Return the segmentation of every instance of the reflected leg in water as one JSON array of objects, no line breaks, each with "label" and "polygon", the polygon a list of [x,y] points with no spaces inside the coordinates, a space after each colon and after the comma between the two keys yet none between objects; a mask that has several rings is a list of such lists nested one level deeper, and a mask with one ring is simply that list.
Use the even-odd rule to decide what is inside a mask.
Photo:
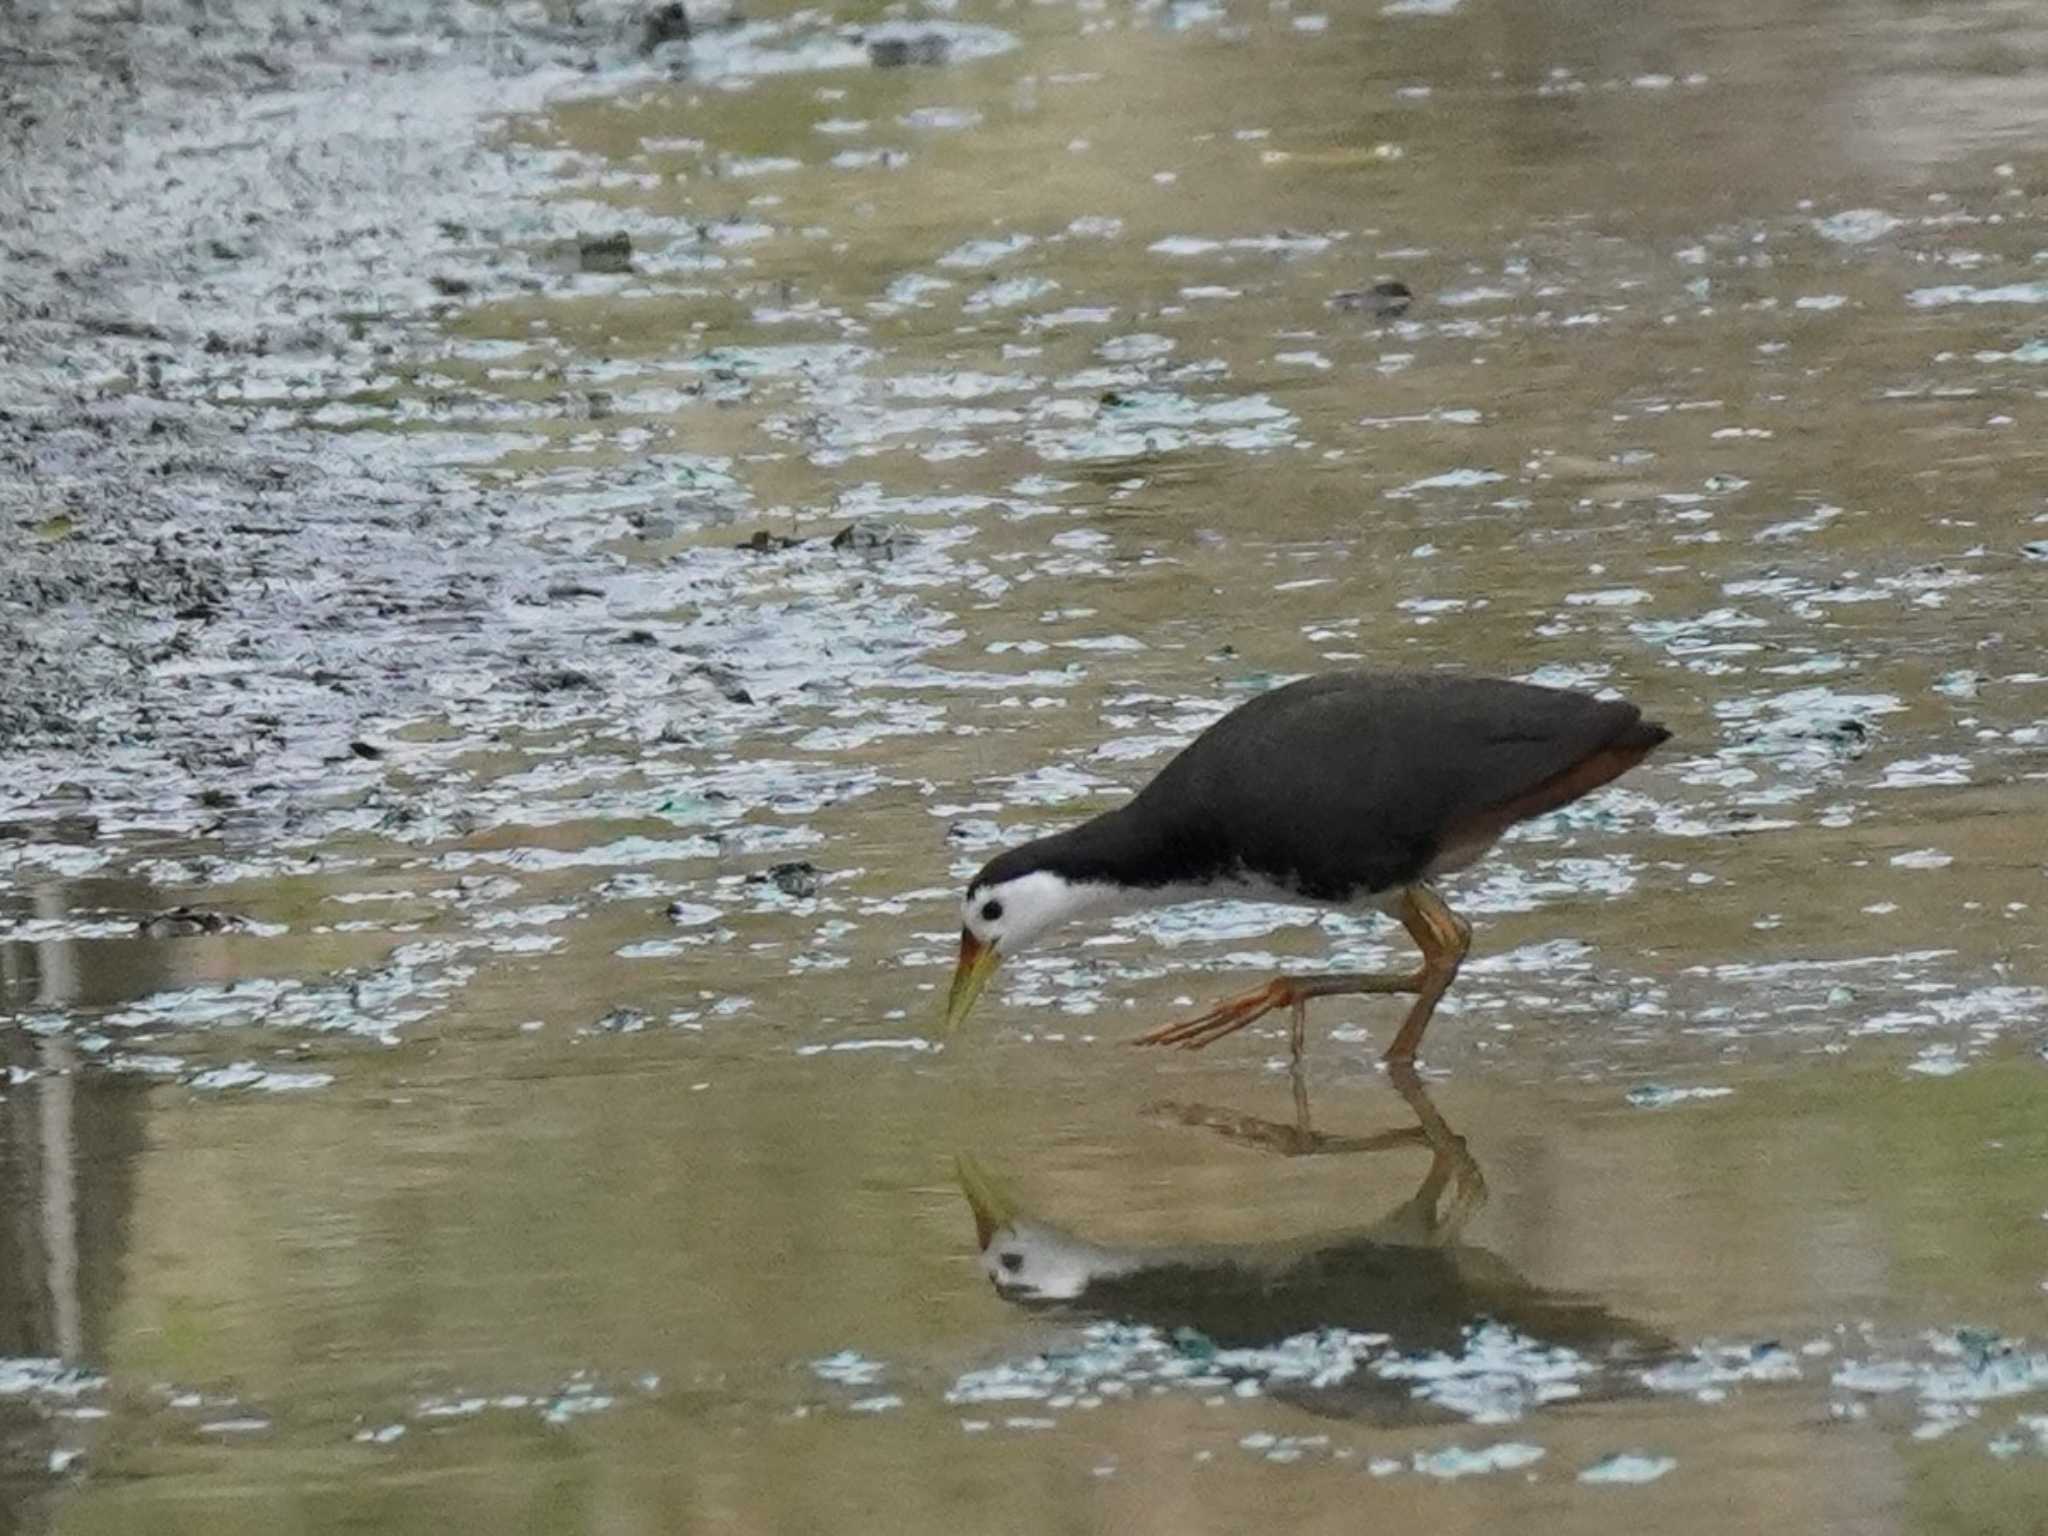
[{"label": "reflected leg in water", "polygon": [[1292,1124],[1224,1106],[1169,1100],[1157,1101],[1140,1111],[1146,1118],[1210,1130],[1230,1141],[1287,1157],[1372,1152],[1394,1147],[1427,1144],[1427,1135],[1420,1124],[1364,1135],[1346,1135],[1317,1132],[1312,1125],[1305,1073],[1297,1062],[1290,1072],[1296,1112]]},{"label": "reflected leg in water", "polygon": [[[1444,1119],[1414,1069],[1403,1062],[1389,1066],[1389,1081],[1417,1117],[1418,1129],[1432,1153],[1432,1166],[1409,1206],[1435,1242],[1451,1242],[1487,1201],[1487,1188],[1481,1168],[1463,1139]],[[1447,1184],[1451,1192],[1449,1206],[1438,1209]]]},{"label": "reflected leg in water", "polygon": [[[1386,1220],[1404,1219],[1416,1228],[1418,1241],[1450,1241],[1485,1203],[1487,1192],[1483,1174],[1464,1140],[1446,1122],[1413,1067],[1401,1062],[1388,1066],[1388,1081],[1416,1117],[1416,1125],[1365,1135],[1334,1135],[1313,1130],[1305,1075],[1297,1059],[1291,1074],[1296,1113],[1294,1123],[1287,1124],[1226,1107],[1164,1100],[1142,1110],[1147,1117],[1207,1129],[1239,1144],[1288,1157],[1367,1153],[1414,1145],[1426,1146],[1432,1154],[1431,1166],[1415,1195]],[[1439,1210],[1447,1188],[1450,1192],[1449,1206]]]}]

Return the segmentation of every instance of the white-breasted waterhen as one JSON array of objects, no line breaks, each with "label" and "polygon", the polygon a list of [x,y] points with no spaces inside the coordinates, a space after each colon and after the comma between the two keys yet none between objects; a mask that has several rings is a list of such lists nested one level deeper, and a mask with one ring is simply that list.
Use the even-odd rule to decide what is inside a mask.
[{"label": "white-breasted waterhen", "polygon": [[1299,1060],[1308,999],[1343,994],[1414,993],[1415,1000],[1384,1058],[1412,1062],[1437,1002],[1456,975],[1470,945],[1470,926],[1445,906],[1429,882],[1479,859],[1510,826],[1573,802],[1636,765],[1671,734],[1627,702],[1504,680],[1427,673],[1345,672],[1312,676],[1257,696],[1208,727],[1130,801],[1073,828],[1028,842],[989,861],[966,889],[959,956],[947,1004],[948,1030],[964,1019],[1002,960],[1074,918],[1229,896],[1341,908],[1375,906],[1400,920],[1422,952],[1421,966],[1409,974],[1342,973],[1287,976],[1139,1037],[1137,1043],[1200,1048],[1279,1008],[1291,1009],[1293,1054]]}]

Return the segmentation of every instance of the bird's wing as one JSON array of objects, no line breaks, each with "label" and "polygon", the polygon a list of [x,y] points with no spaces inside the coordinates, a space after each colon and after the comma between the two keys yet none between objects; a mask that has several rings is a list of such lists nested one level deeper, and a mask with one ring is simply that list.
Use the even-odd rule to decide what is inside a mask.
[{"label": "bird's wing", "polygon": [[1416,880],[1458,829],[1558,778],[1640,726],[1639,710],[1627,703],[1492,679],[1336,673],[1265,694],[1221,720],[1159,774],[1141,795],[1186,844],[1201,845],[1315,899],[1341,900]]}]

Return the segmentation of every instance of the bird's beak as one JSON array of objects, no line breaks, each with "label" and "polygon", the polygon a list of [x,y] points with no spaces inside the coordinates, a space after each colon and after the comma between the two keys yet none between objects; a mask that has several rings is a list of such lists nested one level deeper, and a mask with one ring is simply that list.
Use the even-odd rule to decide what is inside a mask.
[{"label": "bird's beak", "polygon": [[985,1251],[996,1233],[1016,1220],[1019,1213],[1014,1202],[970,1153],[956,1154],[956,1175],[973,1213],[979,1249]]},{"label": "bird's beak", "polygon": [[950,1035],[966,1017],[998,966],[1000,958],[996,945],[984,943],[963,927],[960,950],[947,1003],[944,1031]]}]

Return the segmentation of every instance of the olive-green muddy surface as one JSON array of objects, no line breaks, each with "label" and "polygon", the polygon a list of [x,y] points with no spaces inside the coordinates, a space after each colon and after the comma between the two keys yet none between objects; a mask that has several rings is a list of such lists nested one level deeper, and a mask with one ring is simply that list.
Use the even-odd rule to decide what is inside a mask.
[{"label": "olive-green muddy surface", "polygon": [[[1041,3],[797,12],[771,0],[742,25],[639,54],[629,19],[574,58],[438,74],[432,36],[405,67],[420,134],[461,135],[469,172],[416,183],[391,140],[366,229],[267,271],[190,281],[141,339],[102,327],[73,369],[97,397],[282,443],[338,521],[283,535],[290,558],[140,637],[163,720],[250,721],[241,745],[148,757],[170,725],[25,753],[0,826],[0,1003],[13,1071],[0,1104],[4,1528],[56,1532],[2040,1531],[2048,1528],[2048,223],[2048,30],[2029,6]],[[1280,679],[1349,663],[1469,669],[1622,692],[1673,728],[1673,743],[1610,790],[1525,828],[1445,890],[1478,934],[1407,1095],[1377,1067],[1399,1000],[1329,999],[1310,1008],[1311,1143],[1294,1126],[1283,1018],[1197,1054],[1130,1050],[1128,1036],[1284,966],[1407,964],[1392,923],[1233,903],[1120,919],[1011,961],[958,1037],[938,1038],[964,880],[994,849],[1116,803],[1221,710]],[[189,131],[201,148],[400,111],[328,80]],[[335,343],[202,346],[206,329],[291,311],[298,283]],[[323,199],[323,160],[221,193],[190,143],[174,163],[195,197]],[[18,539],[69,559],[95,512],[46,502]],[[271,525],[311,501],[228,490],[190,515]],[[381,597],[295,632],[290,604],[344,588]]]}]

